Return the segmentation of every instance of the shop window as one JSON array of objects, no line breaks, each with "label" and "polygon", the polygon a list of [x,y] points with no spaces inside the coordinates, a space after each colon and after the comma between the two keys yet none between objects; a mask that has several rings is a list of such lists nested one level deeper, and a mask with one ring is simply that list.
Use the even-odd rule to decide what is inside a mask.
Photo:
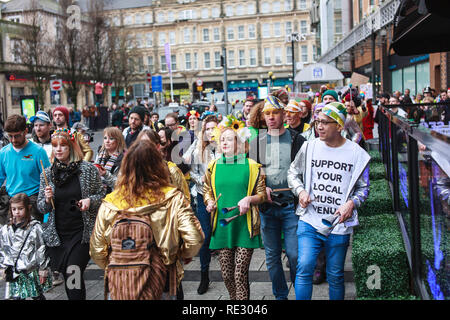
[{"label": "shop window", "polygon": [[24,87],[11,87],[11,95],[12,105],[17,106],[21,105],[20,104],[20,96],[23,96],[24,94]]}]

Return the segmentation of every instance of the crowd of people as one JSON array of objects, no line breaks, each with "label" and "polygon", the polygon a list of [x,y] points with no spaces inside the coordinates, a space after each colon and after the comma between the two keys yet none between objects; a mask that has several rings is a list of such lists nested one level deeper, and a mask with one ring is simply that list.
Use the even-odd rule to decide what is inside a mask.
[{"label": "crowd of people", "polygon": [[[10,143],[0,150],[0,182],[2,186],[0,199],[0,268],[7,284],[6,299],[45,299],[44,292],[58,283],[64,282],[68,300],[86,300],[86,288],[83,275],[90,258],[105,271],[105,299],[183,299],[183,267],[199,255],[201,279],[197,291],[201,296],[209,289],[209,268],[212,256],[217,253],[225,286],[231,299],[250,300],[249,269],[254,249],[264,248],[274,297],[278,300],[288,299],[288,281],[295,285],[296,299],[311,299],[313,285],[328,280],[330,299],[345,299],[344,263],[353,227],[358,225],[357,210],[368,196],[369,186],[367,140],[373,139],[374,122],[378,119],[373,105],[409,103],[408,95],[381,95],[374,104],[351,86],[342,94],[323,86],[317,95],[303,101],[291,100],[285,89],[273,92],[263,101],[247,99],[241,111],[222,116],[212,107],[202,113],[192,109],[185,116],[170,112],[162,120],[145,105],[133,106],[128,110],[112,105],[111,126],[104,129],[102,145],[95,157],[85,134],[88,128],[64,106],[58,106],[49,114],[41,110],[29,120],[33,123],[32,139],[28,141],[26,119],[20,115],[10,115],[5,123],[5,131]],[[283,251],[289,260],[289,279],[285,278],[282,263]],[[75,274],[79,276],[79,286],[68,285],[68,279]],[[441,93],[440,99],[448,99]]]}]

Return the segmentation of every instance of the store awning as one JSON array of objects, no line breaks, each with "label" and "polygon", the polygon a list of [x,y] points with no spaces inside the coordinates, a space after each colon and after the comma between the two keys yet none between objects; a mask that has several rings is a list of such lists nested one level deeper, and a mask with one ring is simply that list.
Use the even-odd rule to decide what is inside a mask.
[{"label": "store awning", "polygon": [[322,63],[317,63],[308,66],[298,73],[295,77],[295,82],[324,82],[335,81],[344,79],[343,74],[336,68],[328,64]]},{"label": "store awning", "polygon": [[419,54],[450,51],[450,16],[450,1],[420,0],[403,0],[396,14],[395,20],[393,40],[391,46],[397,55],[404,56]]}]

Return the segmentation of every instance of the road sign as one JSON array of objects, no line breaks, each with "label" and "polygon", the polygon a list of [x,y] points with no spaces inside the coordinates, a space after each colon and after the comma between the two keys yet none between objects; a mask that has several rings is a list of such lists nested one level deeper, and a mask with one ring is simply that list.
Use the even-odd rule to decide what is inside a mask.
[{"label": "road sign", "polygon": [[62,88],[63,83],[62,80],[50,80],[50,86],[51,90],[56,91],[60,91]]},{"label": "road sign", "polygon": [[196,82],[197,86],[199,87],[203,85],[203,81],[200,79],[199,78]]},{"label": "road sign", "polygon": [[150,84],[152,82],[152,78],[151,73],[147,73],[147,80]]},{"label": "road sign", "polygon": [[203,87],[201,86],[197,86],[197,91],[201,92],[202,90],[203,92]]},{"label": "road sign", "polygon": [[155,92],[162,92],[162,76],[153,76],[151,77],[152,87],[152,91]]}]

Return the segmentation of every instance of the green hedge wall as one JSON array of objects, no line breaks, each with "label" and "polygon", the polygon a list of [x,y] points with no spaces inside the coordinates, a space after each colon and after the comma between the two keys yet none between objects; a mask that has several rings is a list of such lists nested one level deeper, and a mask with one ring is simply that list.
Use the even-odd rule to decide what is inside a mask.
[{"label": "green hedge wall", "polygon": [[[384,168],[378,151],[370,151],[371,158],[370,169],[370,186],[369,197],[358,211],[360,225],[354,229],[352,248],[352,257],[357,299],[366,300],[394,300],[415,299],[410,293],[409,267],[397,218],[392,209],[392,203],[388,183],[384,178]],[[370,288],[375,273],[370,271],[370,266],[378,266],[380,273],[380,288]]]}]

